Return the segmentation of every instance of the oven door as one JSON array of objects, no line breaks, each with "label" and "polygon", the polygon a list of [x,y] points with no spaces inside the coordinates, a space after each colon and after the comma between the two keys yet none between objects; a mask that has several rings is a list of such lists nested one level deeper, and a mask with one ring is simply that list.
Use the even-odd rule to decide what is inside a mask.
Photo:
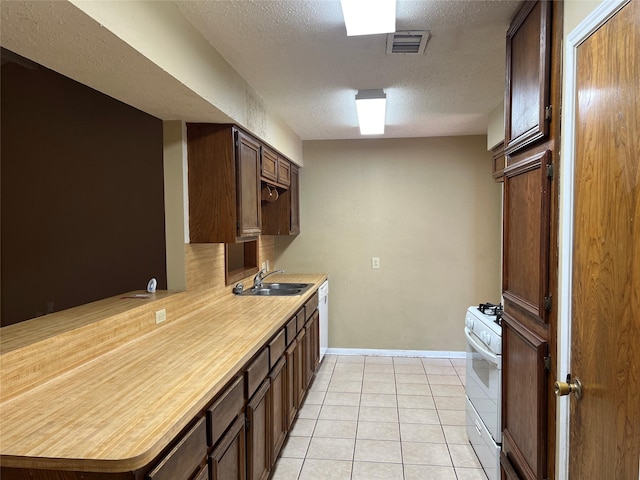
[{"label": "oven door", "polygon": [[466,393],[468,398],[497,444],[501,444],[501,356],[493,353],[466,327],[465,334],[467,341],[466,372]]}]

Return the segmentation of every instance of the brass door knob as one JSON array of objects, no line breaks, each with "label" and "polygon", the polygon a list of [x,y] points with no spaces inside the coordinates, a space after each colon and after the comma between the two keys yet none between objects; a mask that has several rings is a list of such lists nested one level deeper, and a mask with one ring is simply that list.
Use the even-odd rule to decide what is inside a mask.
[{"label": "brass door knob", "polygon": [[580,399],[582,395],[582,384],[578,378],[572,379],[570,375],[567,375],[566,382],[556,381],[554,385],[554,391],[557,396],[565,396],[573,393],[576,399]]}]

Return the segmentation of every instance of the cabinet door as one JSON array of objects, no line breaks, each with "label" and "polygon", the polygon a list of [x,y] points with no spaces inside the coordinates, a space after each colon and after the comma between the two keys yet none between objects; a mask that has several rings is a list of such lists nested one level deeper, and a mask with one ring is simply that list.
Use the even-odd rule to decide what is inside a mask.
[{"label": "cabinet door", "polygon": [[502,450],[505,458],[501,460],[504,471],[515,470],[518,474],[518,478],[525,480],[540,480],[548,478],[547,465],[547,374],[544,360],[548,350],[548,344],[545,339],[530,331],[505,313],[503,317],[503,400],[502,404],[503,434]]},{"label": "cabinet door", "polygon": [[247,422],[247,476],[248,480],[266,480],[269,476],[271,464],[270,406],[270,381],[268,377],[248,403],[246,408]]},{"label": "cabinet door", "polygon": [[237,237],[251,237],[261,233],[260,177],[260,145],[252,138],[238,131],[237,136],[236,165],[237,197]]},{"label": "cabinet door", "polygon": [[272,449],[271,464],[275,463],[281,448],[285,440],[288,429],[287,416],[287,405],[286,376],[286,357],[284,354],[273,368],[269,376],[271,383],[271,441]]},{"label": "cabinet door", "polygon": [[291,166],[289,161],[283,158],[278,157],[277,182],[281,185],[286,186],[290,186],[290,178]]},{"label": "cabinet door", "polygon": [[291,176],[289,192],[290,200],[289,198],[290,206],[290,222],[289,235],[296,235],[300,233],[300,223],[299,190],[299,168],[291,164]]},{"label": "cabinet door", "polygon": [[542,0],[535,2],[526,2],[512,23],[507,35],[507,52],[505,108],[505,151],[511,153],[535,141],[548,135],[548,117],[545,110],[549,103],[549,82],[551,55],[551,10],[549,1]]},{"label": "cabinet door", "polygon": [[312,336],[312,343],[311,341],[312,352],[311,359],[312,357],[313,372],[315,373],[318,367],[320,360],[320,339],[319,316],[319,312],[320,311],[316,310],[313,315],[311,320]]},{"label": "cabinet door", "polygon": [[295,352],[297,348],[297,342],[294,338],[285,352],[285,357],[286,361],[285,365],[286,389],[285,405],[286,413],[287,428],[291,427],[296,416],[297,412],[297,394],[296,381],[295,358]]},{"label": "cabinet door", "polygon": [[261,176],[265,179],[275,182],[278,180],[277,174],[278,168],[278,157],[274,152],[264,147],[262,148],[261,165]]},{"label": "cabinet door", "polygon": [[[306,353],[306,334],[304,326],[300,331],[296,340],[296,347],[294,353],[295,386],[296,402],[297,409],[301,406],[306,392],[305,373],[305,360],[304,360]],[[298,320],[300,320],[300,315],[298,315]]]},{"label": "cabinet door", "polygon": [[[543,328],[546,322],[550,298],[549,287],[549,269],[550,191],[550,179],[547,174],[547,168],[551,160],[550,151],[544,148],[540,151],[528,152],[509,159],[510,165],[505,169],[504,214],[503,288],[506,310],[512,305],[533,321],[538,327]],[[530,330],[536,328],[529,325]],[[525,320],[517,317],[521,322]]]},{"label": "cabinet door", "polygon": [[306,335],[305,336],[305,353],[304,358],[305,362],[305,384],[307,389],[312,381],[319,362],[319,311],[316,309],[311,315],[305,326]]},{"label": "cabinet door", "polygon": [[244,414],[240,414],[235,420],[230,429],[220,441],[210,456],[211,470],[211,476],[212,480],[246,480],[246,452],[245,421]]}]

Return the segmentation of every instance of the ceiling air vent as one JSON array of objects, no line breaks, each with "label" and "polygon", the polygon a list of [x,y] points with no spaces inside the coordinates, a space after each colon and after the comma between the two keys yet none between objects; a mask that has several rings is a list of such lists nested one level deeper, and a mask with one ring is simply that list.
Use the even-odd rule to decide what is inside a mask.
[{"label": "ceiling air vent", "polygon": [[410,31],[400,31],[388,34],[386,53],[389,54],[424,54],[429,37],[429,30],[424,30],[422,31],[416,30]]}]

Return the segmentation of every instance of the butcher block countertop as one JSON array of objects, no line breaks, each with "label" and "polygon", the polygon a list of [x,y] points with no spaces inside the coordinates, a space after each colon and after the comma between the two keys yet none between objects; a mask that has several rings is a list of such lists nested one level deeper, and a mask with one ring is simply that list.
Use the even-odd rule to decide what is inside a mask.
[{"label": "butcher block countertop", "polygon": [[[90,316],[93,304],[59,313],[58,327],[52,327],[54,318],[40,317],[29,332],[29,322],[3,328],[1,341],[0,452],[2,466],[102,472],[119,472],[135,470],[148,464],[191,422],[258,351],[312,295],[327,277],[323,274],[304,275],[273,275],[268,281],[304,282],[316,284],[301,296],[281,297],[236,296],[229,293],[208,299],[206,295],[181,292],[173,294],[159,293],[157,298],[143,299],[116,297],[95,303],[104,312],[98,321],[87,322],[81,318],[71,319],[69,312],[77,311]],[[155,325],[155,309],[167,308],[167,322]],[[122,312],[123,301],[134,306]],[[108,314],[111,308],[115,314],[112,319]],[[70,327],[76,321],[77,328]]]}]

